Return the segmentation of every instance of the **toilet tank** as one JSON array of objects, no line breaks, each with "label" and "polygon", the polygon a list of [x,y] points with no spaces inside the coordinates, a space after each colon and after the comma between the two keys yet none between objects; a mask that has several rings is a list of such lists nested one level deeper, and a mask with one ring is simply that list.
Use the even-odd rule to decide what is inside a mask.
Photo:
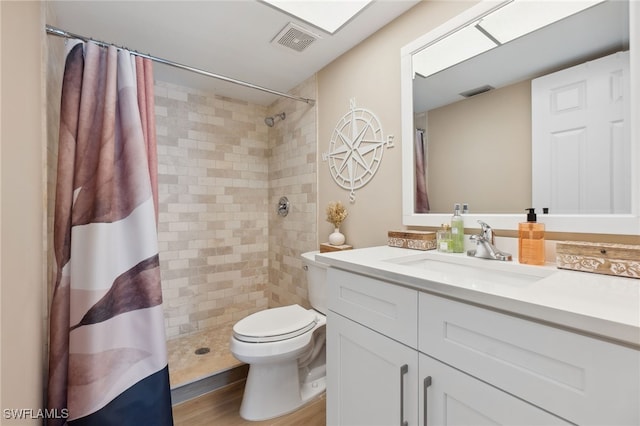
[{"label": "toilet tank", "polygon": [[327,265],[315,260],[315,255],[319,253],[319,251],[314,251],[310,252],[302,253],[303,265],[307,279],[309,300],[312,307],[318,311],[326,315],[327,313],[327,296],[326,275]]}]

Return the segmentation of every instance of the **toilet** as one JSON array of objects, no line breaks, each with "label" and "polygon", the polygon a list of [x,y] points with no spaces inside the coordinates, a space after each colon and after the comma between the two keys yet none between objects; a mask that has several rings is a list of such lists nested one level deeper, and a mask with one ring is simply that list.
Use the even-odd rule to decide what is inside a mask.
[{"label": "toilet", "polygon": [[326,365],[325,332],[327,305],[326,285],[325,281],[327,265],[315,261],[316,251],[302,254],[303,263],[307,278],[309,300],[313,309],[305,309],[297,304],[260,311],[243,318],[234,325],[230,346],[231,353],[239,360],[249,364],[249,370],[240,411],[241,418],[254,421],[271,419],[294,411],[326,390]]}]

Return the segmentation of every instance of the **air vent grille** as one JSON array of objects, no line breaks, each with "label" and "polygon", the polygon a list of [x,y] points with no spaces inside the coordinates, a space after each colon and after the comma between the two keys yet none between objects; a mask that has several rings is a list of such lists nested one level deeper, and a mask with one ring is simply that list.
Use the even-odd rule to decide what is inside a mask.
[{"label": "air vent grille", "polygon": [[291,49],[299,52],[303,51],[320,37],[295,24],[289,23],[272,41],[273,44]]},{"label": "air vent grille", "polygon": [[489,91],[494,89],[494,87],[489,85],[485,85],[477,88],[473,89],[460,93],[460,95],[466,98],[467,98],[481,94]]}]

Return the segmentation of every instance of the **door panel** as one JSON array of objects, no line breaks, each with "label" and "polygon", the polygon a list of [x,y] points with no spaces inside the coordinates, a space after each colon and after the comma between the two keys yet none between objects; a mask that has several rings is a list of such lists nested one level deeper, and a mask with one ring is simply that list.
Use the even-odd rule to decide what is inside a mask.
[{"label": "door panel", "polygon": [[630,160],[629,99],[629,52],[621,52],[532,80],[532,151],[533,205],[537,207],[549,207],[551,213],[575,214],[580,213],[600,214],[617,213],[631,213],[630,190]]}]

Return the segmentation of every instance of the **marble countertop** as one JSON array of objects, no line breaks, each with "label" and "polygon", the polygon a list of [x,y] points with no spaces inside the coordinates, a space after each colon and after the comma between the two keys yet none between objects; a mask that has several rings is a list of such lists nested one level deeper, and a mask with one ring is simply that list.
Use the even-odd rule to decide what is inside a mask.
[{"label": "marble countertop", "polygon": [[539,266],[521,265],[517,261],[505,262],[472,258],[462,254],[453,254],[380,246],[353,250],[316,254],[316,260],[337,268],[363,274],[405,286],[502,311],[640,349],[640,280],[636,279],[557,269],[554,264]]}]

